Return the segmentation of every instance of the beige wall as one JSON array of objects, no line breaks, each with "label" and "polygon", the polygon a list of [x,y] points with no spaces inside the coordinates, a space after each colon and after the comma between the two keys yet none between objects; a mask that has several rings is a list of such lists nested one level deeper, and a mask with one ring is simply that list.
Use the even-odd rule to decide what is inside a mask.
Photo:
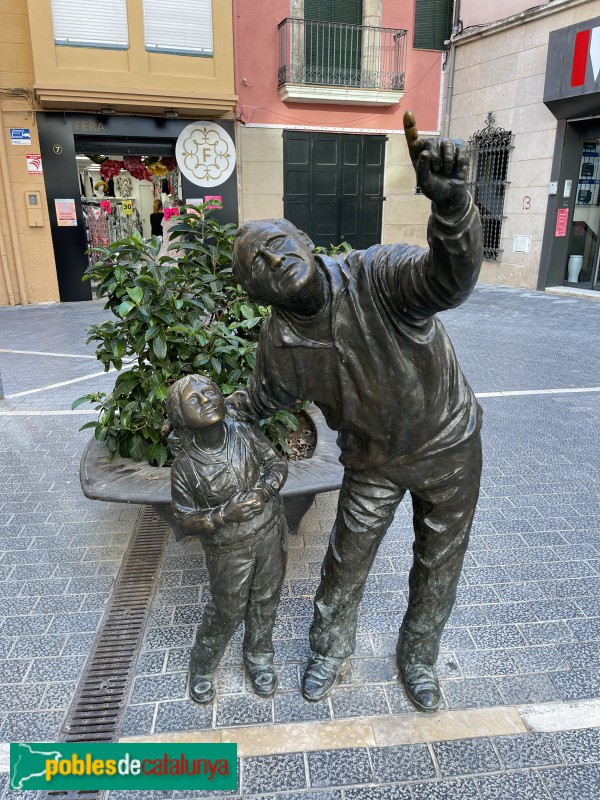
[{"label": "beige wall", "polygon": [[279,218],[283,216],[283,141],[282,130],[278,128],[238,127],[237,132],[238,164],[238,187],[240,222],[252,219],[260,219]]},{"label": "beige wall", "polygon": [[[532,0],[499,0],[460,0],[460,17],[462,20],[464,28],[475,25],[490,23],[514,15],[541,4]],[[552,5],[554,0],[549,1],[548,5]]]},{"label": "beige wall", "polygon": [[415,195],[416,180],[414,170],[411,163],[404,134],[389,134],[386,150],[386,164],[384,188],[385,201],[384,206],[383,232],[382,239],[384,243],[406,242],[423,246],[427,246],[427,223],[430,211],[430,202],[422,195]]},{"label": "beige wall", "polygon": [[[50,0],[0,0],[0,133],[4,146],[0,146],[0,305],[59,300],[59,295],[43,175],[27,174],[26,154],[40,152],[35,112],[44,109],[85,110],[96,112],[104,105],[113,105],[118,112],[163,115],[165,108],[177,108],[182,116],[232,118],[235,105],[231,2],[213,1],[214,58],[191,57],[146,52],[143,39],[142,0],[127,0],[130,46],[127,51],[54,46]],[[25,193],[40,191],[43,227],[30,227],[26,211]],[[9,128],[30,128],[32,146],[11,146]]]},{"label": "beige wall", "polygon": [[[200,112],[204,115],[232,117],[235,102],[232,19],[232,3],[219,0],[213,1],[213,31],[214,53],[213,58],[153,53],[145,51],[142,0],[128,0],[129,49],[125,50],[61,46],[55,46],[54,41],[50,0],[28,0],[31,25],[31,38],[33,46],[36,96],[44,108],[98,111],[102,105],[114,105],[118,111],[135,111],[153,114],[168,108],[177,108],[181,114],[193,116]],[[168,14],[169,6],[166,2],[164,12]]]},{"label": "beige wall", "polygon": [[[33,67],[27,15],[26,0],[0,0],[0,46],[2,50],[0,65],[0,130],[4,145],[0,147],[0,254],[2,265],[0,272],[0,305],[58,300],[58,288],[46,201],[43,175],[32,175],[27,173],[26,154],[40,152],[35,115],[32,104]],[[25,192],[40,191],[43,227],[30,227],[26,215]],[[10,140],[10,128],[30,128],[32,146],[13,146]]]},{"label": "beige wall", "polygon": [[[457,40],[456,65],[450,132],[451,136],[468,139],[476,131],[484,127],[487,113],[493,111],[495,124],[513,133],[515,146],[509,157],[508,182],[504,212],[506,217],[502,230],[500,261],[484,262],[481,279],[487,282],[533,288],[537,284],[557,121],[542,102],[549,32],[589,18],[598,13],[597,0],[569,8],[562,3],[560,12],[533,18],[520,24],[498,30],[488,28],[485,36],[465,34]],[[532,236],[530,254],[513,253],[513,238],[516,234]]]}]

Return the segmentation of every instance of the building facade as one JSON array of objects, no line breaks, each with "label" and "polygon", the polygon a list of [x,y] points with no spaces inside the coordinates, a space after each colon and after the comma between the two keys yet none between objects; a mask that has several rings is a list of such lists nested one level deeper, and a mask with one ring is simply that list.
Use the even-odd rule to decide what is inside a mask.
[{"label": "building facade", "polygon": [[[356,247],[403,240],[425,244],[429,202],[417,192],[402,129],[403,111],[411,107],[423,134],[439,133],[442,42],[449,33],[449,18],[433,19],[427,2],[382,0],[180,0],[170,7],[156,0],[106,0],[98,5],[69,0],[18,0],[0,4],[0,35],[4,52],[0,68],[0,305],[91,299],[91,286],[81,278],[96,256],[87,251],[137,231],[149,237],[155,201],[167,206],[218,198],[222,208],[214,213],[224,222],[286,215],[325,248],[346,240]],[[190,153],[180,143],[190,131]],[[434,0],[441,8],[450,9],[451,0]]]},{"label": "building facade", "polygon": [[500,5],[484,0],[462,0],[457,6],[456,29],[446,82],[445,117],[450,134],[472,140],[473,151],[472,188],[485,221],[488,246],[481,279],[491,283],[542,289],[559,287],[562,292],[599,290],[600,224],[600,0],[552,0],[541,5],[525,0],[508,0]]},{"label": "building facade", "polygon": [[237,87],[239,96],[237,115],[240,156],[240,216],[245,219],[285,216],[309,233],[317,245],[324,246],[344,240],[359,248],[378,242],[408,241],[425,244],[429,203],[415,192],[414,171],[410,165],[402,127],[403,110],[413,108],[420,131],[438,134],[440,109],[441,52],[414,48],[415,2],[399,3],[393,0],[234,0]]},{"label": "building facade", "polygon": [[[234,138],[235,94],[231,4],[207,0],[181,0],[172,8],[153,0],[107,0],[98,4],[82,4],[74,0],[18,0],[0,5],[0,34],[3,52],[0,68],[1,143],[0,148],[0,215],[2,270],[0,277],[0,304],[90,299],[90,284],[81,280],[89,261],[86,249],[139,229],[143,235],[150,235],[149,218],[155,199],[174,204],[179,200],[200,201],[214,191],[198,186],[175,166],[175,143],[192,120],[218,124],[218,130]],[[223,203],[222,219],[236,222],[238,217],[236,172],[218,190]]]}]

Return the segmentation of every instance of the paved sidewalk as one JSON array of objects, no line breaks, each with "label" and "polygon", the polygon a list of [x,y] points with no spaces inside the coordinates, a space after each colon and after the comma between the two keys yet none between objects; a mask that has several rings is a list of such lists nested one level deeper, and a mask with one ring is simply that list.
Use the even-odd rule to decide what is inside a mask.
[{"label": "paved sidewalk", "polygon": [[[357,649],[338,688],[326,702],[307,705],[298,694],[299,676],[308,655],[307,634],[314,592],[335,506],[335,495],[319,495],[298,536],[291,537],[288,572],[276,632],[281,687],[273,700],[259,700],[246,687],[237,635],[219,671],[219,697],[206,709],[187,701],[185,668],[194,631],[209,593],[203,555],[196,541],[170,542],[160,588],[146,636],[123,736],[154,740],[239,741],[242,760],[239,796],[317,800],[412,798],[600,798],[600,734],[600,657],[600,366],[593,334],[599,329],[600,305],[591,301],[481,285],[463,307],[441,315],[484,410],[484,473],[481,497],[455,609],[445,633],[440,661],[445,711],[429,718],[412,711],[398,682],[393,655],[398,626],[405,607],[411,541],[410,502],[404,501],[377,557],[362,604]],[[71,400],[90,390],[110,386],[115,375],[76,380],[101,371],[84,341],[87,325],[104,317],[100,303],[0,310],[0,369],[7,399],[0,401],[0,539],[4,551],[0,564],[0,739],[37,739],[55,737],[134,521],[134,509],[85,501],[78,488],[77,465],[86,436],[76,431],[90,415],[68,413]],[[540,722],[544,709],[554,712],[557,723]],[[29,355],[15,350],[63,354]]]}]

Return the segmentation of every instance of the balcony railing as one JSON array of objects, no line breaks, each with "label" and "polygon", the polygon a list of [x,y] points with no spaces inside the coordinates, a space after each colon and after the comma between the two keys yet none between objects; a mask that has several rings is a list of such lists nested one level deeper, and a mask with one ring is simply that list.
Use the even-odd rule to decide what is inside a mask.
[{"label": "balcony railing", "polygon": [[278,85],[282,86],[287,83],[400,91],[404,91],[406,47],[406,30],[288,18],[279,23],[279,60]]}]

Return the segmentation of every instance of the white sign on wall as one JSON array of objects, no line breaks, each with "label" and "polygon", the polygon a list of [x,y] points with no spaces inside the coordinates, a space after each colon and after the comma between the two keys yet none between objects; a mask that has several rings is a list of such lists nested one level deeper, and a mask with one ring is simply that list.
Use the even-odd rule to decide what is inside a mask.
[{"label": "white sign on wall", "polygon": [[236,163],[236,155],[234,143],[229,135],[221,126],[209,121],[198,121],[186,126],[181,132],[177,140],[175,149],[178,166],[187,179],[196,185],[204,187],[213,187],[218,186],[225,182],[232,174]]}]

